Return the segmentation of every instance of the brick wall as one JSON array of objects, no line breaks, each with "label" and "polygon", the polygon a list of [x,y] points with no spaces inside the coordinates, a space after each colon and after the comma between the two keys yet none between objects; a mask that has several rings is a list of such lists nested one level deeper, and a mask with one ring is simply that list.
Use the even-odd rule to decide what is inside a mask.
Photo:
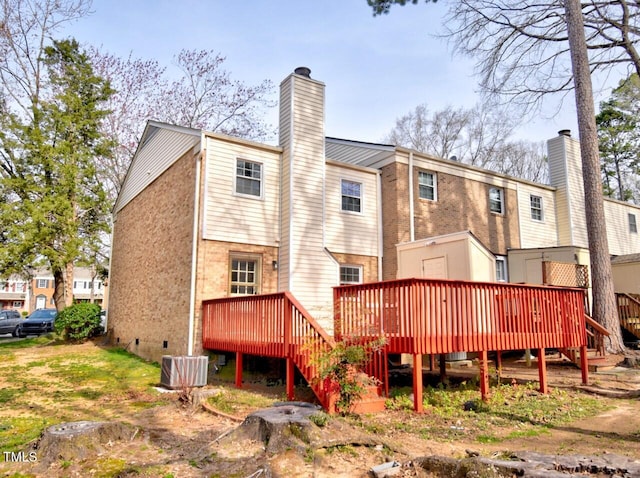
[{"label": "brick wall", "polygon": [[201,319],[202,301],[204,300],[230,296],[230,257],[234,254],[250,255],[259,258],[261,263],[260,280],[260,294],[277,292],[277,277],[278,271],[273,269],[273,261],[278,261],[278,248],[274,247],[207,240],[200,240],[198,248],[197,285],[195,316],[196,334],[195,353],[202,353],[201,332],[202,328]]},{"label": "brick wall", "polygon": [[110,294],[108,326],[112,342],[116,342],[142,357],[157,361],[164,355],[178,355],[187,353],[192,238],[194,205],[195,160],[190,150],[120,211],[114,224],[110,282]]},{"label": "brick wall", "polygon": [[363,275],[362,282],[378,282],[378,261],[376,256],[369,256],[352,254],[334,253],[332,251],[332,256],[342,265],[346,265],[363,266]]},{"label": "brick wall", "polygon": [[[508,248],[520,248],[517,202],[517,195],[515,190],[504,188],[504,214],[496,214],[489,211],[489,189],[493,185],[440,172],[437,173],[437,202],[419,198],[418,173],[420,169],[416,167],[413,174],[414,184],[414,216],[415,240],[446,234],[469,230],[489,249],[496,254],[506,254]],[[396,278],[397,268],[397,257],[396,244],[410,241],[408,174],[408,165],[396,162],[382,168],[384,243],[383,274],[384,280]]]}]

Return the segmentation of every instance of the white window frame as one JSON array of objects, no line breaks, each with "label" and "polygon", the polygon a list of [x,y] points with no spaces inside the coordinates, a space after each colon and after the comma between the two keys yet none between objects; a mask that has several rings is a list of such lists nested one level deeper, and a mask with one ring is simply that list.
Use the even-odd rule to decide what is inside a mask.
[{"label": "white window frame", "polygon": [[[234,195],[247,198],[256,199],[263,199],[264,195],[264,187],[265,167],[264,163],[240,157],[236,159],[233,178],[233,187]],[[237,172],[241,162],[260,166],[260,177],[256,178],[245,176],[240,176]],[[238,180],[254,181],[258,182],[260,191],[259,195],[238,191],[239,184],[242,182]]]},{"label": "white window frame", "polygon": [[36,279],[36,288],[43,289],[49,288],[48,287],[48,280],[46,279]]},{"label": "white window frame", "polygon": [[[363,196],[364,186],[362,182],[351,179],[342,178],[340,182],[340,208],[341,212],[345,213],[361,215],[363,214],[364,206],[364,200]],[[359,210],[344,209],[344,198],[355,198],[359,200]],[[349,194],[345,194],[344,189],[343,189],[346,183],[350,183],[359,186],[359,196]]]},{"label": "white window frame", "polygon": [[[431,201],[437,201],[437,176],[435,172],[427,171],[418,171],[418,186],[419,198]],[[423,188],[427,191],[431,191],[433,196],[434,197],[426,197],[422,195]],[[424,178],[431,176],[431,184],[423,183],[420,179]]]},{"label": "white window frame", "polygon": [[[499,214],[503,215],[505,210],[504,197],[504,189],[499,187],[489,187],[489,211],[494,214]],[[498,202],[500,206],[500,211],[493,210],[492,203]],[[498,199],[493,199],[491,194],[495,191],[498,195]]]},{"label": "white window frame", "polygon": [[[243,296],[260,294],[261,284],[262,262],[262,257],[257,255],[244,254],[240,253],[231,253],[229,257],[229,265],[228,269],[229,273],[229,282],[228,291],[230,296]],[[248,263],[253,262],[255,266],[253,271],[245,270],[234,270],[234,261],[244,262]],[[254,281],[244,280],[233,280],[234,272],[241,274],[245,273],[246,274],[253,273]],[[234,291],[234,287],[254,287],[253,292],[242,292]]]},{"label": "white window frame", "polygon": [[[508,282],[508,275],[507,258],[504,256],[496,256],[495,260],[496,270],[496,282]],[[502,274],[499,273],[500,269],[502,272]],[[502,278],[498,277],[503,274]]]},{"label": "white window frame", "polygon": [[[543,204],[543,200],[542,196],[530,194],[530,207],[531,219],[538,222],[543,222],[544,220]],[[539,200],[539,206],[536,207],[534,204],[534,198]],[[539,214],[539,219],[533,216],[537,213]]]},{"label": "white window frame", "polygon": [[628,213],[629,232],[637,234],[638,230],[637,225],[636,215],[632,213]]},{"label": "white window frame", "polygon": [[11,306],[15,309],[18,309],[23,307],[23,302],[21,301],[13,301],[13,305]]},{"label": "white window frame", "polygon": [[[339,281],[340,285],[348,285],[359,284],[363,283],[363,265],[345,264],[340,264],[339,277]],[[342,281],[343,275],[343,269],[350,269],[358,271],[358,281]]]}]

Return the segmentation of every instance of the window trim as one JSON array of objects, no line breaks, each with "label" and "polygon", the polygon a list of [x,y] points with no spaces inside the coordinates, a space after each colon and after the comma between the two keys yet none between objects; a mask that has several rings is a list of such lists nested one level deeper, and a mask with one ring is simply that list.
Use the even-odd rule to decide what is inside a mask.
[{"label": "window trim", "polygon": [[[489,208],[489,213],[503,215],[505,214],[505,199],[504,188],[494,186],[490,186],[488,194]],[[495,189],[499,194],[500,211],[494,211],[492,208],[492,201],[491,194]]]},{"label": "window trim", "polygon": [[[530,194],[530,215],[532,220],[538,222],[544,222],[544,213],[543,200],[542,196],[537,195],[533,194]],[[532,202],[533,198],[539,199],[539,208],[535,208]],[[534,211],[539,211],[540,218],[534,218]]]},{"label": "window trim", "polygon": [[[262,283],[262,255],[256,254],[230,252],[229,254],[228,271],[228,283],[227,292],[230,297],[256,295],[261,293]],[[256,264],[254,272],[255,281],[253,283],[255,290],[253,294],[231,292],[234,284],[232,280],[233,272],[233,260],[251,262],[255,262]],[[247,286],[251,282],[244,282],[236,281],[235,285]]]},{"label": "window trim", "polygon": [[[633,234],[637,234],[638,233],[637,220],[636,215],[632,213],[628,213],[629,232]],[[633,217],[633,222],[632,220]]]},{"label": "window trim", "polygon": [[[48,287],[48,279],[36,279],[36,288],[41,289],[47,289]],[[40,285],[43,284],[45,285]]]},{"label": "window trim", "polygon": [[[340,183],[340,212],[350,214],[363,215],[364,207],[364,185],[362,181],[346,178],[341,178]],[[343,201],[344,197],[350,197],[355,198],[356,196],[345,195],[343,192],[343,186],[345,182],[359,185],[359,197],[357,197],[359,200],[359,210],[355,211],[343,208]]]},{"label": "window trim", "polygon": [[[235,196],[258,200],[264,200],[264,191],[265,165],[263,162],[247,159],[243,157],[236,157],[233,178],[233,195]],[[241,162],[255,164],[260,166],[260,178],[258,179],[238,176],[238,163]],[[256,195],[247,193],[238,192],[238,179],[245,179],[251,181],[258,181],[260,188],[260,194]]]},{"label": "window trim", "polygon": [[[496,270],[495,272],[496,276],[496,282],[499,282],[504,283],[508,282],[508,277],[507,256],[497,255],[495,256]],[[499,263],[503,264],[502,268],[504,273],[504,278],[499,280],[498,275],[498,263]]]},{"label": "window trim", "polygon": [[[438,198],[437,185],[437,173],[432,171],[420,170],[418,172],[418,198],[426,200],[436,202]],[[433,198],[424,197],[421,193],[423,185],[426,188],[430,188],[433,192]],[[430,185],[426,184],[422,184],[420,180],[422,175],[427,176],[425,175],[430,175],[432,178],[432,184]]]},{"label": "window trim", "polygon": [[[339,285],[348,285],[363,284],[363,265],[346,263],[344,264],[341,263],[339,267]],[[342,275],[343,269],[347,268],[354,269],[358,271],[358,282],[342,282]]]}]

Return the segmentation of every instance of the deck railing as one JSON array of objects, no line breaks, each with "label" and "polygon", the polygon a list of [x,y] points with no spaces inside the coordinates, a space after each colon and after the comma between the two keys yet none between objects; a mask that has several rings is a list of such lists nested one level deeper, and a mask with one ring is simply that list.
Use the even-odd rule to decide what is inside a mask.
[{"label": "deck railing", "polygon": [[334,328],[337,341],[344,337],[387,337],[387,353],[438,354],[442,353],[539,348],[553,348],[581,346],[586,344],[583,290],[542,286],[425,279],[402,279],[383,282],[335,287],[334,292],[335,316]]},{"label": "deck railing", "polygon": [[620,293],[616,293],[617,308],[621,326],[626,330],[635,336],[640,339],[640,297],[634,294]]},{"label": "deck railing", "polygon": [[335,345],[333,340],[317,323],[297,300],[288,292],[272,294],[236,297],[208,300],[203,302],[203,347],[207,349],[285,358],[292,361],[308,382],[322,405],[326,407],[328,399],[324,384],[317,380],[318,357],[332,349]]}]

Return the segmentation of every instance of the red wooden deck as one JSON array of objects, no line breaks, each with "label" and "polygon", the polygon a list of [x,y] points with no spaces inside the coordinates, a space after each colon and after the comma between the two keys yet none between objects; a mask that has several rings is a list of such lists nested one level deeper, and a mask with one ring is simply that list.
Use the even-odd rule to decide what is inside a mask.
[{"label": "red wooden deck", "polygon": [[[484,398],[488,392],[487,352],[527,349],[538,349],[538,357],[544,357],[544,348],[581,348],[581,357],[586,357],[586,336],[584,296],[583,290],[541,286],[424,279],[404,279],[398,280],[338,287],[334,288],[334,331],[336,340],[365,341],[381,337],[387,339],[384,349],[371,359],[367,372],[379,379],[388,391],[387,353],[413,354],[414,364],[421,364],[423,354],[443,354],[455,352],[480,352],[481,390]],[[241,362],[243,353],[287,358],[287,393],[293,399],[293,366],[297,365],[325,406],[326,393],[315,380],[314,357],[333,346],[333,341],[288,292],[275,294],[210,300],[203,303],[203,347],[209,349],[237,352],[240,366],[236,376],[237,385],[241,384]],[[417,365],[414,369],[414,397],[416,410],[422,410],[422,367]],[[546,369],[544,360],[538,361],[541,390],[546,391]],[[583,383],[587,381],[587,365],[582,365]]]}]

